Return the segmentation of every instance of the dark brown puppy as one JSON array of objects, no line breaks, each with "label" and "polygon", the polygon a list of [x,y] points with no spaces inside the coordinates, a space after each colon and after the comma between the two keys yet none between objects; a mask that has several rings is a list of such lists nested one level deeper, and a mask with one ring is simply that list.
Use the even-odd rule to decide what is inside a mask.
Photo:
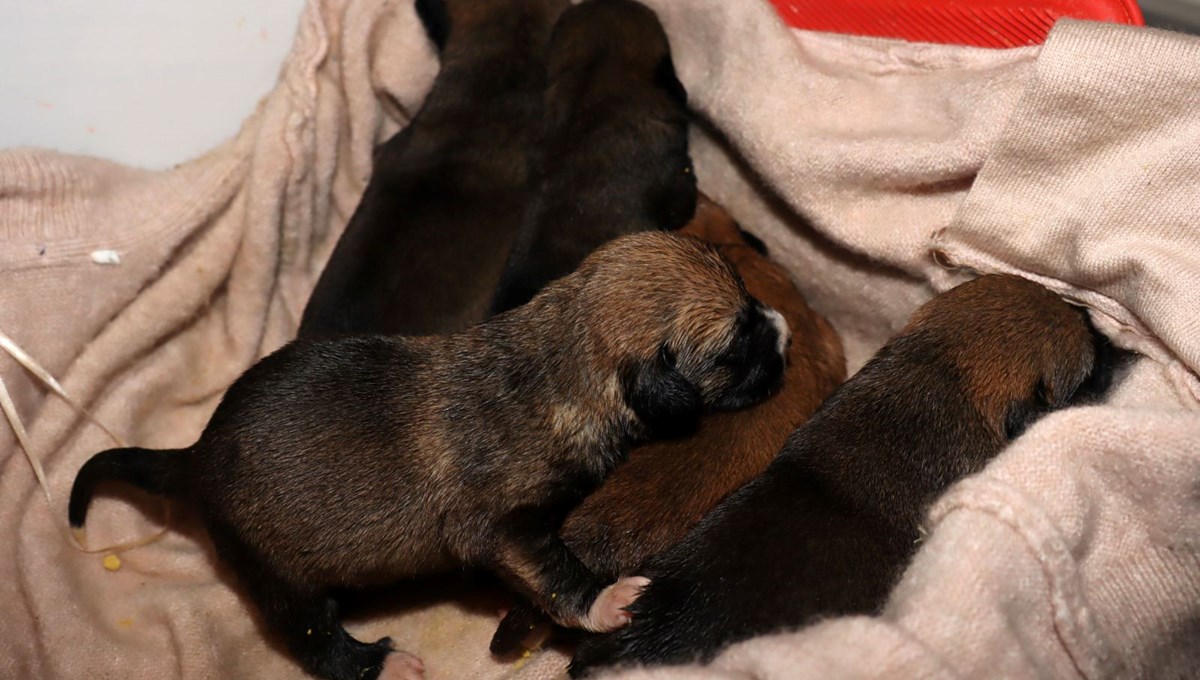
[{"label": "dark brown puppy", "polygon": [[652,581],[632,607],[633,623],[621,631],[585,641],[574,658],[570,674],[579,678],[595,667],[619,664],[660,664],[707,660],[728,643],[811,622],[817,617],[876,612],[918,544],[918,527],[927,504],[954,482],[979,470],[1038,415],[1094,393],[1107,373],[1100,358],[1104,345],[1083,314],[1035,283],[1011,276],[985,276],[940,295],[917,311],[905,329],[832,396],[804,426],[797,430],[765,472],[722,501],[681,543],[653,560],[645,573]]},{"label": "dark brown puppy", "polygon": [[677,229],[690,220],[696,205],[696,183],[688,150],[686,93],[675,74],[667,39],[653,11],[632,0],[588,0],[564,12],[551,38],[547,59],[548,85],[545,96],[545,123],[535,151],[530,154],[535,195],[509,258],[491,309],[495,314],[527,302],[545,284],[574,270],[587,254],[611,239],[636,231]]},{"label": "dark brown puppy", "polygon": [[568,0],[417,0],[417,9],[440,51],[441,69],[422,106],[410,124],[377,149],[372,177],[356,210],[320,278],[304,312],[298,335],[311,338],[372,332],[412,335],[454,332],[484,318],[529,200],[527,149],[540,127],[545,79],[544,52],[553,24]]},{"label": "dark brown puppy", "polygon": [[[679,542],[689,529],[728,493],[761,472],[769,464],[792,431],[804,422],[845,378],[845,361],[840,340],[824,318],[812,311],[783,268],[769,260],[754,247],[725,210],[701,194],[694,219],[678,233],[696,237],[715,245],[736,267],[751,295],[781,312],[793,334],[782,390],[766,401],[739,413],[717,413],[705,418],[695,434],[684,439],[642,445],[570,514],[558,534],[577,557],[604,581],[641,572],[647,558]],[[492,640],[491,651],[501,656],[514,652],[523,640],[544,638],[549,621],[535,608],[525,602],[514,607],[500,624]]]},{"label": "dark brown puppy", "polygon": [[[368,680],[379,675],[391,647],[387,639],[364,645],[343,630],[329,590],[386,582],[459,565],[491,568],[565,625],[605,631],[625,622],[622,610],[645,580],[631,579],[608,589],[567,549],[555,533],[563,518],[625,455],[633,439],[690,428],[705,408],[741,408],[763,399],[778,386],[783,374],[782,345],[788,331],[778,313],[749,296],[732,266],[714,249],[694,239],[646,232],[614,241],[588,258],[575,273],[550,285],[529,304],[455,335],[426,337],[362,336],[323,341],[296,341],[254,365],[230,388],[196,444],[181,450],[114,449],[91,458],[76,477],[68,512],[72,526],[81,527],[96,484],[103,479],[121,479],[149,491],[188,501],[197,507],[222,558],[232,566],[272,627],[310,673],[334,680]],[[390,675],[418,675],[419,661],[396,653]]]}]

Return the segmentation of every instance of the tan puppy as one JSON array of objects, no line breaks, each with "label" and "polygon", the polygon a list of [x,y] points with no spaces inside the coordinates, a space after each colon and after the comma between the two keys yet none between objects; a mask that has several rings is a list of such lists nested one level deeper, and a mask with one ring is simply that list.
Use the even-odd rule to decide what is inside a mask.
[{"label": "tan puppy", "polygon": [[631,664],[671,664],[710,659],[729,644],[757,635],[800,627],[823,617],[877,612],[919,543],[919,524],[928,504],[957,480],[976,472],[1043,413],[1098,396],[1111,374],[1106,342],[1091,327],[1086,315],[1036,283],[1012,276],[992,275],[967,282],[935,298],[916,312],[906,326],[791,436],[767,470],[728,496],[680,542],[651,560],[644,573],[653,580],[632,607],[632,625],[585,641],[572,661],[571,676],[580,678],[598,667]]},{"label": "tan puppy", "polygon": [[100,453],[83,466],[75,481],[69,508],[70,523],[81,528],[97,482],[113,478],[196,505],[223,560],[231,565],[275,632],[310,673],[333,680],[420,676],[420,661],[392,650],[388,639],[365,645],[344,631],[330,590],[387,582],[461,565],[492,569],[563,624],[607,631],[625,622],[622,609],[646,581],[631,579],[609,589],[570,552],[555,533],[564,516],[622,459],[633,440],[691,429],[703,410],[745,407],[764,398],[780,384],[787,329],[778,313],[749,296],[732,266],[715,249],[695,240],[662,233],[643,233],[612,242],[522,307],[452,336],[364,336],[292,343],[254,365],[230,388],[196,444],[181,450],[116,449]]},{"label": "tan puppy", "polygon": [[[688,530],[728,493],[762,471],[775,456],[790,433],[804,422],[845,378],[846,368],[840,340],[826,321],[810,309],[786,272],[753,247],[725,210],[701,194],[695,218],[679,232],[713,243],[736,267],[751,295],[781,312],[794,336],[788,351],[784,385],[778,394],[751,408],[737,413],[718,413],[704,419],[696,433],[686,439],[642,445],[569,515],[559,534],[570,549],[603,580],[640,572],[646,558],[679,542]],[[511,654],[523,639],[530,648],[546,633],[547,618],[529,604],[515,606],[499,625],[490,648],[497,655]]]}]

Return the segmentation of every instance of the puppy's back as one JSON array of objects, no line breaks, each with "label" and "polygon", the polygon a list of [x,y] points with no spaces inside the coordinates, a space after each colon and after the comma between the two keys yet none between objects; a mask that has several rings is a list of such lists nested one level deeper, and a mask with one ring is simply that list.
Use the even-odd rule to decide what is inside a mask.
[{"label": "puppy's back", "polygon": [[529,200],[526,150],[540,123],[545,73],[543,53],[553,22],[566,0],[424,0],[418,5],[431,37],[441,45],[441,71],[413,121],[376,150],[372,177],[357,208],[319,280],[303,316],[299,334],[304,337],[373,332],[415,335],[456,331],[483,318]]}]

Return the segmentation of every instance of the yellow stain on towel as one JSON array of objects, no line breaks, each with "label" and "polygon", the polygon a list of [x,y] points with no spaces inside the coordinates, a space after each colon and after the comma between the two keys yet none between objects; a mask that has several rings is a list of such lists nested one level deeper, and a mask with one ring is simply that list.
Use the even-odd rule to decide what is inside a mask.
[{"label": "yellow stain on towel", "polygon": [[114,554],[110,554],[103,557],[102,564],[105,570],[112,572],[119,570],[122,564],[120,558]]},{"label": "yellow stain on towel", "polygon": [[134,623],[132,618],[125,618],[119,620],[116,622],[118,626],[126,630],[131,629]]}]

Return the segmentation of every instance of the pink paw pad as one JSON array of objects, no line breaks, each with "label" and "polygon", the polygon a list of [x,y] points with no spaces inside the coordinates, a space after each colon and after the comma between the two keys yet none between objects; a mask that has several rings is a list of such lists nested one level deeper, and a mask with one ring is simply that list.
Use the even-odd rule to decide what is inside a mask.
[{"label": "pink paw pad", "polygon": [[642,577],[627,577],[619,580],[602,591],[591,607],[587,615],[581,622],[581,627],[592,632],[607,632],[625,626],[633,617],[625,609],[639,597],[644,587],[650,583],[649,579]]},{"label": "pink paw pad", "polygon": [[417,656],[404,652],[392,652],[386,657],[383,668],[379,676],[379,680],[424,680],[424,664]]}]

